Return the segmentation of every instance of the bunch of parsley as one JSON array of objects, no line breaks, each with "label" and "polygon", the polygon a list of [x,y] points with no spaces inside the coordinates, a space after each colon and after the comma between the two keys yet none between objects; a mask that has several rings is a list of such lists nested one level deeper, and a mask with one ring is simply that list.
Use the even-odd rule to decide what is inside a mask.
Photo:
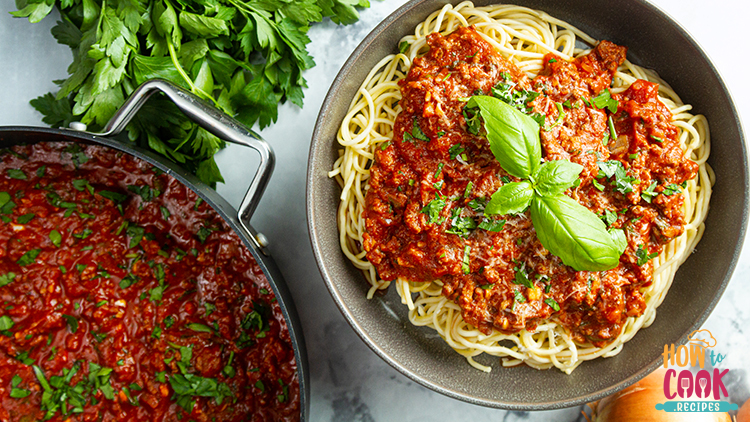
[{"label": "bunch of parsley", "polygon": [[[360,18],[355,7],[369,7],[369,0],[16,0],[17,10],[11,15],[28,18],[31,23],[40,22],[56,5],[62,18],[51,31],[57,41],[70,47],[74,56],[67,79],[56,82],[61,89],[55,94],[49,93],[30,102],[43,116],[43,122],[55,127],[66,127],[72,120],[87,123],[90,131],[99,131],[139,84],[151,78],[166,79],[189,90],[250,127],[257,121],[262,129],[277,120],[277,107],[288,100],[301,108],[306,82],[301,73],[316,65],[305,48],[310,41],[306,34],[310,24],[329,16],[337,24],[351,24]],[[187,119],[166,98],[151,99],[127,128],[128,138],[142,147],[149,148],[181,164],[211,186],[224,181],[213,157],[225,143]]]}]

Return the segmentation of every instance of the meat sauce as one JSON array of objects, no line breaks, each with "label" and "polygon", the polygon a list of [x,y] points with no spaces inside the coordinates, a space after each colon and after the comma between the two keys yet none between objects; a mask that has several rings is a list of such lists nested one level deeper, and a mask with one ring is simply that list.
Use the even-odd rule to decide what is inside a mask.
[{"label": "meat sauce", "polygon": [[[404,279],[417,282],[443,281],[443,294],[461,306],[463,318],[486,334],[495,329],[508,333],[535,329],[538,323],[553,318],[565,326],[577,340],[603,346],[618,336],[627,317],[642,315],[646,305],[640,290],[651,283],[653,264],[649,259],[659,253],[663,245],[682,233],[685,220],[682,210],[684,182],[697,174],[698,165],[684,157],[669,109],[657,99],[658,85],[639,79],[621,94],[611,94],[617,111],[607,109],[608,90],[617,67],[625,60],[626,49],[603,40],[591,53],[569,62],[546,54],[543,69],[533,81],[500,55],[471,28],[462,28],[445,37],[435,33],[428,36],[429,53],[415,60],[406,78],[400,81],[402,111],[396,118],[393,141],[376,151],[366,196],[364,248],[382,280]],[[471,134],[462,111],[467,97],[484,94],[520,100],[521,110],[538,119],[544,161],[566,159],[583,166],[579,184],[565,193],[605,220],[609,227],[625,229],[628,245],[616,268],[600,272],[575,271],[545,250],[537,238],[528,210],[518,215],[484,217],[483,208],[490,196],[505,183],[521,181],[504,171],[491,153],[486,137]],[[616,177],[603,175],[602,166],[622,170]]]},{"label": "meat sauce", "polygon": [[0,421],[236,421],[299,420],[300,410],[299,388],[293,349],[286,323],[265,276],[247,248],[221,217],[185,185],[141,160],[106,147],[50,142],[7,149],[0,158],[0,401]]}]

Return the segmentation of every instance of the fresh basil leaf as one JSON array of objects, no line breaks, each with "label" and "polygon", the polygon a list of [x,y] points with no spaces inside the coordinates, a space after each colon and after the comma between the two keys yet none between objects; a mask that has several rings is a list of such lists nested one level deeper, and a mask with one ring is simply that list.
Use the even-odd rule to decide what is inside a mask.
[{"label": "fresh basil leaf", "polygon": [[543,246],[553,254],[561,258],[564,264],[572,267],[577,271],[604,271],[618,266],[620,254],[619,249],[606,229],[605,225],[595,214],[564,194],[550,197],[535,196],[532,202],[531,209],[532,221],[538,237]]},{"label": "fresh basil leaf", "polygon": [[490,201],[485,208],[484,215],[496,215],[517,214],[522,212],[528,207],[534,196],[534,190],[532,184],[526,181],[514,182],[506,184],[499,188],[492,196]]},{"label": "fresh basil leaf", "polygon": [[519,111],[515,108],[496,98],[487,96],[472,96],[465,107],[478,106],[484,119],[487,136],[493,154],[505,171],[518,178],[527,178],[536,172],[541,160],[541,144],[539,138],[539,126],[533,119]]},{"label": "fresh basil leaf", "polygon": [[615,229],[613,228],[608,230],[608,232],[618,250],[620,255],[622,254],[627,247],[627,240],[623,229]]},{"label": "fresh basil leaf", "polygon": [[560,194],[573,185],[584,167],[566,160],[555,160],[546,162],[540,166],[534,178],[536,183],[534,187],[538,194],[544,196],[550,196]]}]

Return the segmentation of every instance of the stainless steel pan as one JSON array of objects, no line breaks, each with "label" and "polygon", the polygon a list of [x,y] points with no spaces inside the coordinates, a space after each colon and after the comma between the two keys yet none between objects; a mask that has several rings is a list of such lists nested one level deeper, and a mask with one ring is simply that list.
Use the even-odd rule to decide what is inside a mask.
[{"label": "stainless steel pan", "polygon": [[[12,126],[0,128],[0,147],[41,142],[64,141],[103,145],[123,152],[146,161],[175,178],[197,194],[221,216],[249,249],[269,281],[288,326],[290,336],[295,353],[300,390],[301,421],[309,421],[309,381],[307,357],[301,326],[291,295],[278,268],[266,250],[267,240],[253,229],[250,220],[262,196],[274,168],[274,155],[269,145],[256,134],[237,121],[202,101],[192,94],[166,81],[153,80],[145,83],[138,88],[109,122],[102,133],[95,134],[76,130]],[[122,131],[149,97],[158,92],[163,93],[184,113],[202,127],[225,141],[252,148],[260,154],[260,164],[237,211],[225,199],[196,177],[165,158],[114,138]]]}]

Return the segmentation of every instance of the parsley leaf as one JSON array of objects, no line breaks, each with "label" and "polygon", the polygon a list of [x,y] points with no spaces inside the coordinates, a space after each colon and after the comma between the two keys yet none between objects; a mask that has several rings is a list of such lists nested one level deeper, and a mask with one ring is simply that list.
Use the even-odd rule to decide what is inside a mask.
[{"label": "parsley leaf", "polygon": [[[39,22],[55,8],[60,12],[60,19],[51,31],[58,43],[69,46],[73,54],[72,64],[68,68],[69,77],[61,82],[58,93],[48,93],[31,101],[31,105],[42,113],[44,122],[55,127],[66,127],[72,121],[80,121],[87,124],[90,131],[100,131],[134,87],[148,79],[162,78],[182,86],[248,126],[257,122],[262,130],[277,120],[279,106],[288,101],[301,107],[307,85],[302,73],[316,65],[306,47],[311,42],[307,34],[310,24],[328,17],[336,24],[352,24],[360,18],[357,8],[370,7],[369,0],[350,0],[181,1],[148,0],[113,2],[70,0],[30,0],[15,2],[21,9],[11,13],[15,17],[26,18],[32,23]],[[211,186],[224,181],[213,156],[226,144],[184,116],[167,98],[153,98],[145,105],[127,129],[129,139],[181,164]],[[82,156],[74,156],[73,160],[77,167],[83,163]]]},{"label": "parsley leaf", "polygon": [[592,99],[592,103],[595,107],[599,109],[603,109],[607,108],[612,114],[617,113],[618,105],[619,105],[618,101],[612,98],[609,89],[605,89],[598,95]]},{"label": "parsley leaf", "polygon": [[658,256],[658,253],[656,252],[649,254],[648,250],[645,245],[640,245],[636,251],[637,265],[642,266],[646,264],[650,260]]},{"label": "parsley leaf", "polygon": [[437,198],[433,200],[428,204],[422,208],[421,212],[428,215],[430,224],[440,223],[444,220],[439,217],[446,204],[445,200],[439,197],[435,197]]}]

